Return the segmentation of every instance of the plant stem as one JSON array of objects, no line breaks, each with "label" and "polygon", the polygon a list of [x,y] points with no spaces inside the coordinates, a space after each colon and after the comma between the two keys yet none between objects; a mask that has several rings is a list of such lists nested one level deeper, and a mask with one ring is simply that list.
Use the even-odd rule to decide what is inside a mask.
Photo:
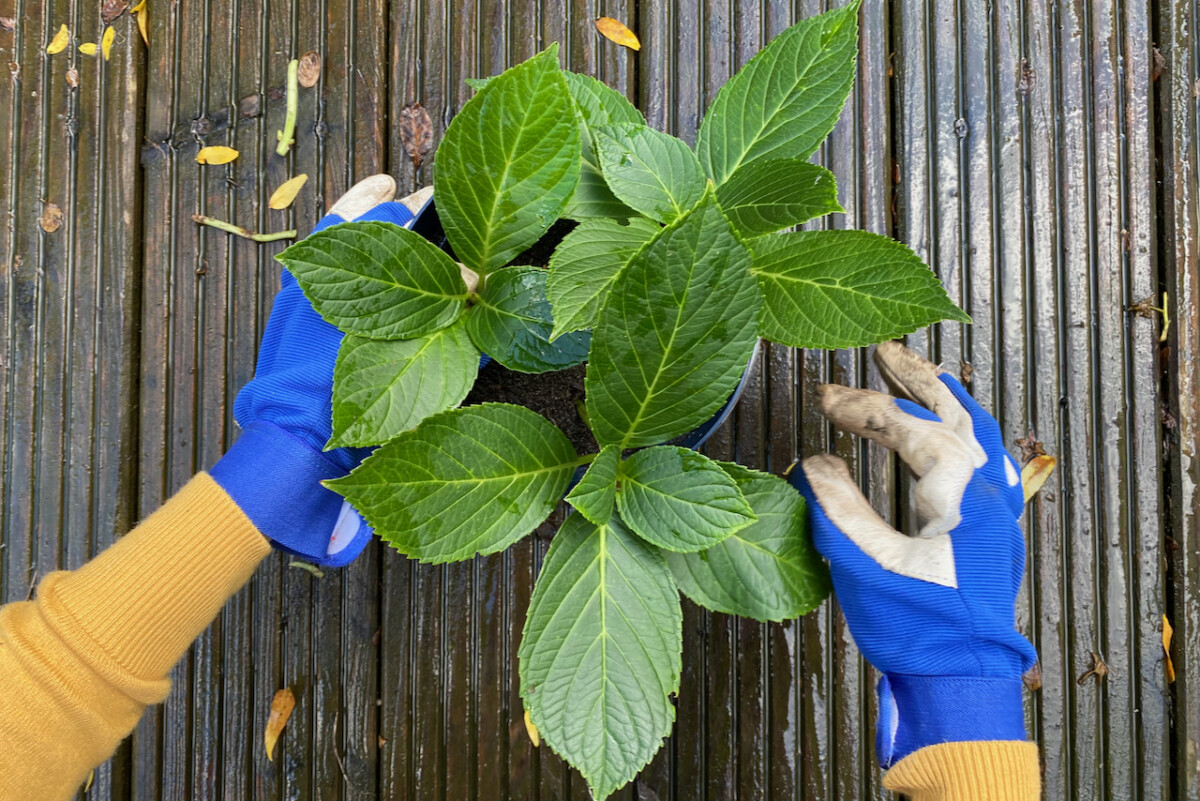
[{"label": "plant stem", "polygon": [[256,233],[239,226],[200,214],[193,214],[192,218],[195,223],[209,226],[253,241],[262,243],[278,241],[288,239],[294,239],[297,235],[297,231],[293,229],[267,234]]},{"label": "plant stem", "polygon": [[278,145],[276,151],[279,156],[286,156],[293,141],[298,112],[298,73],[299,59],[294,59],[288,64],[286,99],[286,116],[283,130],[277,132]]},{"label": "plant stem", "polygon": [[577,462],[577,466],[581,466],[591,464],[599,454],[597,453],[593,453],[580,456]]},{"label": "plant stem", "polygon": [[292,560],[286,565],[290,568],[297,568],[308,572],[318,579],[324,577],[324,572],[316,565],[300,560]]}]

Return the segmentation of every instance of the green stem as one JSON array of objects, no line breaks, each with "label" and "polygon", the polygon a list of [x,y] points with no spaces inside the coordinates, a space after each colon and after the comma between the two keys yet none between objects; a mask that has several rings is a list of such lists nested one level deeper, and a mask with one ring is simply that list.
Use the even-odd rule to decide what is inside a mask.
[{"label": "green stem", "polygon": [[308,572],[318,579],[324,577],[324,572],[316,565],[300,560],[292,560],[286,565],[290,568],[297,568]]},{"label": "green stem", "polygon": [[294,229],[266,234],[256,233],[239,226],[200,214],[193,214],[192,218],[195,223],[205,225],[257,242],[264,243],[296,238],[298,232]]},{"label": "green stem", "polygon": [[593,453],[580,456],[576,463],[577,467],[587,465],[593,462],[599,454],[597,453]]},{"label": "green stem", "polygon": [[278,145],[276,151],[279,156],[286,156],[293,141],[298,112],[298,95],[299,91],[298,78],[298,59],[294,59],[288,64],[286,103],[286,116],[283,130],[277,132]]}]

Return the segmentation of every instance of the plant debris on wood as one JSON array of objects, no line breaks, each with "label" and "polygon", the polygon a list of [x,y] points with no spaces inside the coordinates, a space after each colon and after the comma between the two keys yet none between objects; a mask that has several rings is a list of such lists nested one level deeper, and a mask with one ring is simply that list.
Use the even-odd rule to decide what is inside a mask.
[{"label": "plant debris on wood", "polygon": [[203,215],[199,214],[192,214],[193,222],[211,227],[257,242],[263,243],[295,238],[298,232],[293,229],[272,233],[256,233],[240,226]]},{"label": "plant debris on wood", "polygon": [[264,740],[265,748],[268,760],[273,762],[273,754],[278,740],[296,704],[295,696],[290,688],[283,688],[274,695],[266,728]]},{"label": "plant debris on wood", "polygon": [[104,0],[101,7],[101,19],[105,25],[110,25],[118,17],[125,12],[128,7],[128,0]]},{"label": "plant debris on wood", "polygon": [[63,213],[58,205],[52,202],[45,204],[44,210],[39,221],[41,228],[47,233],[53,233],[61,228],[64,218]]},{"label": "plant debris on wood", "polygon": [[206,146],[198,151],[195,158],[198,163],[212,165],[221,165],[229,163],[235,160],[240,156],[239,151],[233,148],[225,146]]},{"label": "plant debris on wood", "polygon": [[419,103],[411,103],[403,108],[400,113],[400,136],[405,151],[411,160],[414,168],[419,168],[432,147],[433,137],[433,128],[431,119],[425,108]]},{"label": "plant debris on wood", "polygon": [[641,46],[639,39],[625,24],[613,18],[607,17],[600,17],[595,21],[596,28],[604,37],[617,44],[626,47],[635,51],[639,51]]},{"label": "plant debris on wood", "polygon": [[1165,670],[1167,683],[1173,683],[1175,680],[1175,671],[1170,653],[1170,649],[1173,633],[1173,629],[1165,613],[1162,617],[1163,625],[1162,638],[1165,660]]},{"label": "plant debris on wood", "polygon": [[1054,471],[1056,464],[1056,458],[1043,454],[1034,457],[1026,463],[1021,472],[1021,476],[1024,492],[1024,497],[1026,504],[1034,497]]},{"label": "plant debris on wood", "polygon": [[67,47],[70,37],[70,31],[64,23],[45,49],[48,54],[56,54],[62,51]]},{"label": "plant debris on wood", "polygon": [[1097,684],[1101,683],[1107,675],[1109,670],[1102,657],[1097,652],[1091,652],[1092,666],[1078,678],[1077,684],[1081,686],[1090,678],[1094,677]]},{"label": "plant debris on wood", "polygon": [[305,88],[311,88],[316,85],[320,77],[322,64],[320,54],[314,50],[310,50],[300,57],[297,73],[298,84]]},{"label": "plant debris on wood", "polygon": [[287,71],[286,114],[283,130],[277,131],[277,146],[276,151],[279,156],[286,156],[293,143],[298,111],[298,74],[299,60],[294,59],[289,63]]},{"label": "plant debris on wood", "polygon": [[115,29],[110,26],[104,32],[101,41],[101,50],[104,60],[106,61],[110,60],[111,50],[115,37]]},{"label": "plant debris on wood", "polygon": [[301,174],[286,181],[277,188],[271,196],[268,202],[269,209],[282,210],[291,206],[301,189],[305,184],[308,178],[307,174]]}]

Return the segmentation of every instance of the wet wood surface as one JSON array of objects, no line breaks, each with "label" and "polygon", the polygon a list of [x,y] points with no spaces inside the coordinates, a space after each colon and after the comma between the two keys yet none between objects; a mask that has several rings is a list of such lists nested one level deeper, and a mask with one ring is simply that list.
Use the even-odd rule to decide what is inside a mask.
[{"label": "wet wood surface", "polygon": [[[151,0],[151,47],[144,48],[129,14],[118,18],[111,60],[82,55],[74,45],[100,39],[99,3],[77,0],[0,0],[17,27],[0,40],[0,307],[6,344],[0,352],[0,601],[25,599],[39,575],[86,561],[218,458],[237,436],[232,400],[248,378],[278,279],[277,244],[259,245],[193,224],[199,212],[263,231],[307,229],[356,178],[388,170],[407,192],[431,180],[430,166],[413,167],[395,125],[406,105],[420,102],[432,116],[436,141],[470,94],[461,79],[492,74],[557,41],[564,64],[622,89],[657,126],[692,141],[703,112],[728,76],[792,21],[829,8],[827,0],[178,0]],[[858,82],[837,129],[816,158],[836,172],[845,213],[823,223],[888,233],[914,246],[976,322],[932,327],[908,340],[935,361],[969,377],[970,391],[999,418],[1009,450],[1039,441],[1059,468],[1025,515],[1030,561],[1017,619],[1040,653],[1041,688],[1028,694],[1027,719],[1044,755],[1046,798],[1200,799],[1200,495],[1200,304],[1196,7],[1190,2],[1059,3],[1052,0],[868,0],[864,5]],[[525,735],[516,672],[517,641],[549,530],[499,555],[459,565],[420,566],[375,543],[351,567],[316,578],[273,554],[173,673],[174,693],[97,774],[86,798],[110,801],[197,799],[587,799],[581,778]],[[683,675],[675,733],[637,781],[613,796],[627,801],[887,798],[873,756],[874,672],[861,661],[832,601],[804,619],[770,626],[685,606]],[[816,386],[826,381],[882,386],[865,351],[805,352],[766,347],[738,410],[707,447],[710,454],[781,473],[796,456],[831,450],[847,458],[878,511],[908,526],[909,479],[889,457],[829,428],[816,411]],[[295,148],[284,158],[274,154],[287,61],[312,49],[322,56],[321,81],[302,92]],[[299,701],[271,763],[261,747],[271,697],[289,685]],[[591,22],[602,14],[627,21],[644,43],[636,55],[598,37]],[[291,211],[268,210],[269,193],[298,172],[310,179]],[[195,163],[203,145],[233,145],[242,156],[222,168]],[[64,22],[76,38],[66,52],[47,56],[45,46]],[[1173,624],[1174,684],[1166,683],[1163,615]],[[1096,654],[1110,670],[1080,682]],[[51,202],[64,213],[59,229],[45,213]]]}]

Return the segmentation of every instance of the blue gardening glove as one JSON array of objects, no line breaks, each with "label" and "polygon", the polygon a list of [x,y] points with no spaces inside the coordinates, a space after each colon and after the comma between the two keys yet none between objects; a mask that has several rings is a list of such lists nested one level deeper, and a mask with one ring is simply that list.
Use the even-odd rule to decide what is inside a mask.
[{"label": "blue gardening glove", "polygon": [[[243,434],[209,472],[256,526],[276,547],[318,564],[333,567],[346,565],[358,556],[370,540],[372,530],[340,496],[319,484],[324,480],[344,476],[367,456],[369,449],[323,450],[332,432],[331,410],[334,364],[344,334],[317,315],[293,276],[285,269],[263,338],[254,378],[239,392],[233,412]],[[429,193],[425,190],[400,202],[391,202],[397,186],[388,175],[375,175],[354,185],[316,226],[314,232],[350,220],[383,220],[407,227]]]},{"label": "blue gardening glove", "polygon": [[883,674],[878,685],[880,716],[876,729],[879,762],[886,768],[922,747],[942,742],[1027,739],[1022,704],[1022,675],[1037,660],[1034,648],[1016,631],[1014,606],[1025,565],[1025,543],[1018,521],[1025,506],[1018,468],[1003,447],[999,427],[954,378],[895,342],[877,346],[876,361],[896,396],[832,385],[822,387],[822,411],[835,425],[896,450],[916,476],[917,515],[923,526],[914,538],[888,527],[859,491],[843,460],[826,454],[809,458],[789,478],[807,499],[816,546],[829,562],[836,595],[860,652]]}]

